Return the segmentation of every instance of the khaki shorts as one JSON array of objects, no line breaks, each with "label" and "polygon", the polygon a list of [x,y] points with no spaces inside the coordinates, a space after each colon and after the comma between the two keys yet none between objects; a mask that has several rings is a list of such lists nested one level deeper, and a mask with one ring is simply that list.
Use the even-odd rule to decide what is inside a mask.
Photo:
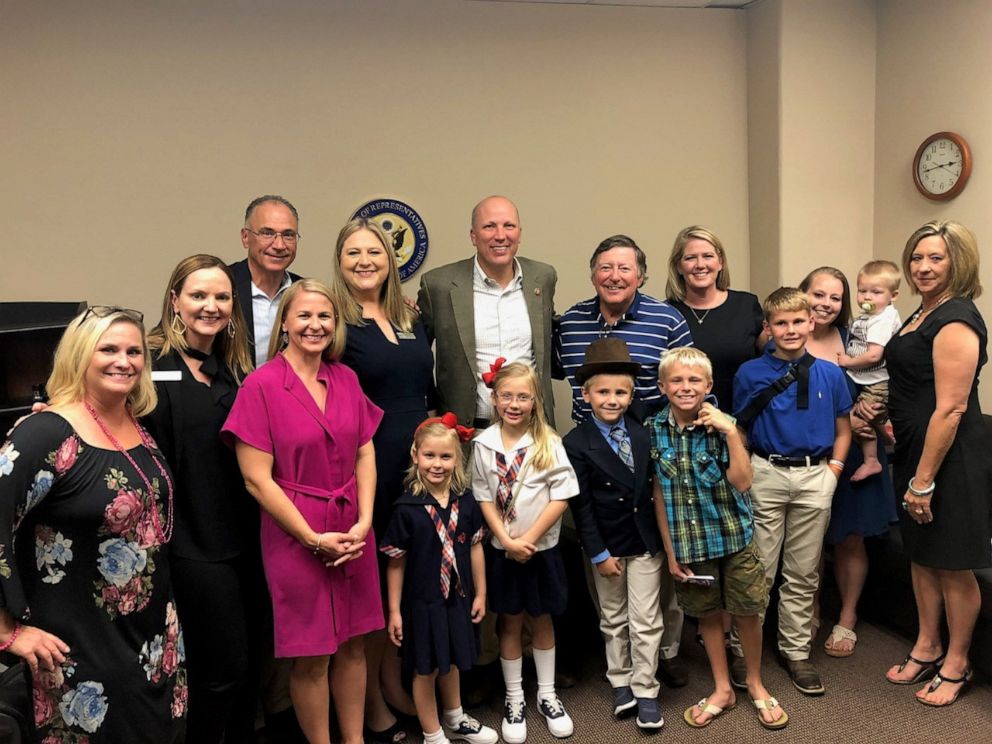
[{"label": "khaki shorts", "polygon": [[748,616],[761,614],[767,606],[769,593],[765,578],[764,566],[753,541],[744,550],[716,559],[690,564],[693,573],[700,575],[713,575],[716,581],[710,586],[675,581],[675,587],[677,599],[685,614],[696,617],[703,617],[725,610],[734,615]]},{"label": "khaki shorts", "polygon": [[875,404],[883,404],[882,414],[886,413],[886,407],[889,395],[889,382],[886,380],[880,382],[867,385],[861,387],[859,392],[858,399]]}]

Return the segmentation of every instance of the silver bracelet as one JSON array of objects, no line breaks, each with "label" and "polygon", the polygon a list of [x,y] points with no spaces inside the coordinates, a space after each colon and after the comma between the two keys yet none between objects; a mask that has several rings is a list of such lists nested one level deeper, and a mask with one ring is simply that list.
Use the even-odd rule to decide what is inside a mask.
[{"label": "silver bracelet", "polygon": [[921,490],[915,488],[915,475],[909,479],[908,486],[909,491],[916,496],[923,497],[931,495],[935,489],[935,480],[929,486]]},{"label": "silver bracelet", "polygon": [[829,462],[830,465],[836,465],[843,469],[845,463],[841,460],[837,459],[830,459]]}]

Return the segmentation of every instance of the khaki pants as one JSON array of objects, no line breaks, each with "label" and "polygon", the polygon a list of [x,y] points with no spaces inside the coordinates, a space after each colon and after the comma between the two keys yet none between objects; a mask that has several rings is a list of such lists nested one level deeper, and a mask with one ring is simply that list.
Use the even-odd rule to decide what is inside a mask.
[{"label": "khaki pants", "polygon": [[[818,568],[824,535],[829,522],[832,498],[838,480],[825,463],[810,467],[779,467],[756,455],[752,455],[753,478],[751,492],[755,526],[754,541],[765,567],[766,581],[770,590],[782,560],[782,580],[779,590],[778,649],[788,660],[806,660],[810,655],[814,597],[819,585]],[[742,655],[739,644],[734,636],[733,643],[735,654]]]},{"label": "khaki pants", "polygon": [[659,599],[664,561],[664,556],[660,552],[655,556],[646,555],[617,559],[623,568],[619,577],[602,577],[594,566],[591,571],[600,613],[600,629],[604,639],[608,667],[607,678],[613,688],[630,686],[635,697],[657,697],[659,686],[655,676],[659,651],[662,639],[662,613]]}]

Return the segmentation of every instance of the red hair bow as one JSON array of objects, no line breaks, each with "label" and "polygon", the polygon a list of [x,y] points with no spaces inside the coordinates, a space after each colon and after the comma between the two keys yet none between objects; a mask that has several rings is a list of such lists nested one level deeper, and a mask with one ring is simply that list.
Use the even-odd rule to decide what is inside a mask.
[{"label": "red hair bow", "polygon": [[418,432],[424,426],[435,423],[439,423],[450,429],[455,430],[461,443],[467,443],[471,441],[475,433],[475,429],[471,427],[465,427],[457,423],[457,417],[453,412],[448,412],[439,417],[432,417],[425,420],[417,427]]},{"label": "red hair bow", "polygon": [[482,380],[487,387],[492,388],[493,380],[495,376],[506,362],[506,358],[500,357],[495,360],[495,362],[490,365],[490,371],[481,375]]}]

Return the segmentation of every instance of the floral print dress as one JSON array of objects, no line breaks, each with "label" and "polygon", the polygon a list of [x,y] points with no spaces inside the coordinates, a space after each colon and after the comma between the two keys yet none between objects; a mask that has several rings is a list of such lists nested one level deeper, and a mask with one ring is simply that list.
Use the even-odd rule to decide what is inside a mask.
[{"label": "floral print dress", "polygon": [[[67,421],[53,412],[41,412],[21,422],[0,449],[0,605],[22,622],[53,632],[70,646],[66,661],[53,672],[42,671],[34,676],[33,700],[39,741],[43,744],[89,744],[134,742],[171,744],[179,739],[187,698],[183,641],[172,597],[165,546],[160,537],[168,521],[167,491],[152,453],[141,445],[128,452],[151,483],[150,495],[142,477],[121,453],[84,444]],[[154,457],[165,463],[156,449]]]}]

